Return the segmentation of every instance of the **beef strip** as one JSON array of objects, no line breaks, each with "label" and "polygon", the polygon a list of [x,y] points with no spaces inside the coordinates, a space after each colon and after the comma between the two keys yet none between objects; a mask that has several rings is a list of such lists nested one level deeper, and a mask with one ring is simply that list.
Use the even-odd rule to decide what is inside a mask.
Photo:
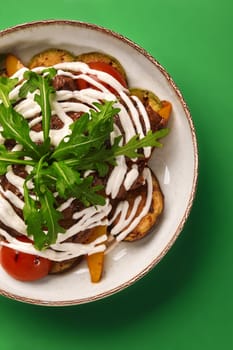
[{"label": "beef strip", "polygon": [[75,82],[75,80],[70,77],[63,75],[56,75],[54,79],[53,80],[53,85],[54,89],[58,91],[59,90],[70,90],[72,91],[77,90],[77,86]]}]

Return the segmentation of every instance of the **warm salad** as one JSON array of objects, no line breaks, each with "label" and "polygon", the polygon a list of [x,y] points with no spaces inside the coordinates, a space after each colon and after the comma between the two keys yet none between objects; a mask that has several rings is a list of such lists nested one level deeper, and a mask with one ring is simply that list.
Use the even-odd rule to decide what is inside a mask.
[{"label": "warm salad", "polygon": [[76,56],[69,52],[59,49],[49,49],[34,56],[29,63],[22,63],[19,58],[12,54],[2,55],[0,69],[0,211],[1,265],[13,277],[22,281],[30,281],[39,279],[49,274],[62,272],[77,265],[82,259],[86,259],[92,282],[98,282],[103,274],[105,259],[109,250],[121,241],[134,241],[142,238],[149,233],[162,213],[164,205],[164,198],[157,179],[147,164],[154,148],[161,146],[160,139],[168,134],[167,124],[171,113],[171,104],[167,101],[162,101],[152,92],[138,88],[129,87],[125,70],[117,59],[104,53],[92,52]]}]

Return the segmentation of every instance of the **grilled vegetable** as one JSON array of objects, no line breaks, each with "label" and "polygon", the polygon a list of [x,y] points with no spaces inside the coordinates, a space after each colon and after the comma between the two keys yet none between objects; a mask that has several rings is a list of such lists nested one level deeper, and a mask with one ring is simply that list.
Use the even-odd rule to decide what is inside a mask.
[{"label": "grilled vegetable", "polygon": [[43,66],[48,67],[57,64],[57,63],[68,62],[74,61],[74,56],[69,52],[65,50],[51,48],[51,49],[46,50],[35,55],[31,60],[27,66],[31,69],[36,67]]},{"label": "grilled vegetable", "polygon": [[166,127],[167,124],[171,113],[172,107],[170,102],[161,100],[152,92],[151,91],[137,88],[131,88],[130,91],[131,95],[137,96],[141,101],[145,107],[147,111],[150,118],[150,120],[152,124],[156,124],[156,128],[161,128]]},{"label": "grilled vegetable", "polygon": [[[93,282],[98,282],[101,278],[103,272],[104,264],[104,252],[99,252],[94,254],[88,255],[86,257],[88,267],[92,283]],[[87,244],[92,242],[97,238],[105,234],[107,227],[105,226],[96,226],[89,230],[84,231],[77,236],[76,241],[78,243],[83,243]],[[78,264],[83,260],[83,256],[75,258],[60,262],[53,262],[49,272],[51,274],[59,273],[64,272],[69,270]]]},{"label": "grilled vegetable", "polygon": [[[42,278],[48,275],[51,265],[51,261],[45,258],[30,254],[25,253],[9,248],[6,246],[2,246],[0,253],[0,262],[5,271],[14,278],[21,281],[34,281]],[[25,242],[30,242],[29,238],[21,236],[16,239]]]},{"label": "grilled vegetable", "polygon": [[123,67],[119,61],[116,58],[104,53],[96,52],[88,52],[90,53],[85,53],[80,55],[76,57],[76,61],[80,61],[89,64],[100,63],[104,63],[106,67],[106,65],[108,65],[114,69],[119,72],[125,82],[127,83],[127,76],[125,71]]},{"label": "grilled vegetable", "polygon": [[65,272],[76,266],[77,264],[81,262],[82,258],[83,257],[77,257],[79,258],[75,258],[59,262],[52,261],[51,264],[50,271],[49,269],[49,274],[55,274]]},{"label": "grilled vegetable", "polygon": [[22,63],[18,57],[12,54],[8,54],[6,57],[6,72],[9,77],[15,73],[20,69],[24,67],[23,63]]},{"label": "grilled vegetable", "polygon": [[157,112],[161,109],[162,105],[162,104],[159,98],[152,92],[151,91],[137,88],[131,88],[130,91],[131,95],[134,95],[138,97],[142,102],[145,106],[150,106],[153,110]]},{"label": "grilled vegetable", "polygon": [[170,102],[165,100],[163,101],[162,102],[162,106],[161,108],[158,112],[161,117],[167,122],[170,117],[172,109],[172,106]]},{"label": "grilled vegetable", "polygon": [[[105,257],[104,252],[99,252],[94,254],[88,255],[86,257],[88,266],[91,279],[91,281],[95,283],[100,281],[101,278],[103,273],[104,263],[104,259]],[[97,226],[92,229],[90,234],[86,242],[87,243],[89,243],[99,237],[107,233],[107,227],[105,226]]]},{"label": "grilled vegetable", "polygon": [[11,53],[7,54],[0,55],[0,75],[3,76],[7,76],[9,77],[19,70],[21,68],[25,66],[23,64],[18,57]]},{"label": "grilled vegetable", "polygon": [[[130,242],[135,241],[141,239],[147,235],[155,224],[159,218],[163,211],[164,205],[164,197],[159,185],[159,183],[155,175],[153,175],[153,189],[152,204],[150,210],[147,215],[146,214],[132,232],[124,239]],[[132,209],[132,204],[134,201],[136,196],[141,195],[142,199],[138,208],[138,214],[140,213],[145,203],[147,194],[143,185],[136,191],[132,191],[128,193],[127,199],[129,202],[129,209],[128,216]]]}]

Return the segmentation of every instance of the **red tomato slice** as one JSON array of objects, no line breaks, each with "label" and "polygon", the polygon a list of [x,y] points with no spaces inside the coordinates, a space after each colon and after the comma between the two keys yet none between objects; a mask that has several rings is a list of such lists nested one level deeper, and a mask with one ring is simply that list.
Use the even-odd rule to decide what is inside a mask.
[{"label": "red tomato slice", "polygon": [[[51,261],[45,258],[34,255],[21,252],[15,250],[2,245],[0,253],[0,261],[3,268],[9,275],[18,280],[23,281],[34,281],[42,278],[48,275],[49,271],[51,267]],[[30,241],[25,237],[17,239],[24,241]]]},{"label": "red tomato slice", "polygon": [[[127,87],[127,85],[126,81],[120,72],[112,66],[111,65],[104,62],[90,62],[88,64],[91,69],[93,69],[105,72],[112,76],[113,77],[118,81],[125,87]],[[83,79],[78,79],[77,83],[80,90],[83,89],[89,88],[89,87],[97,89],[93,86]],[[114,92],[114,89],[106,84],[103,84],[112,92]],[[92,76],[96,81],[99,81],[98,77]]]}]

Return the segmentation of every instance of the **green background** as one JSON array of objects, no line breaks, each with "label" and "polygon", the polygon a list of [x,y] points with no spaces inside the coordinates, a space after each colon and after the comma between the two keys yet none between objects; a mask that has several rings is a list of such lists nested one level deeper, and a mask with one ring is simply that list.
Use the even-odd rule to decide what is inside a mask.
[{"label": "green background", "polygon": [[156,268],[133,286],[109,298],[86,305],[65,307],[45,307],[26,304],[0,297],[0,348],[4,350],[20,349],[24,350],[55,349],[60,350],[87,349],[179,349],[233,349],[233,253],[232,202],[233,194],[232,177],[233,173],[232,156],[233,110],[232,106],[233,50],[233,4],[231,0],[223,0],[218,2],[207,0],[149,0],[145,1],[107,0],[43,0],[37,1],[21,0],[12,4],[5,2],[1,5],[0,16],[0,29],[29,21],[41,19],[71,19],[85,21],[105,26],[130,38],[151,53],[169,72],[182,92],[190,108],[198,137],[200,166],[198,188],[194,205],[185,228],[174,246]]}]

